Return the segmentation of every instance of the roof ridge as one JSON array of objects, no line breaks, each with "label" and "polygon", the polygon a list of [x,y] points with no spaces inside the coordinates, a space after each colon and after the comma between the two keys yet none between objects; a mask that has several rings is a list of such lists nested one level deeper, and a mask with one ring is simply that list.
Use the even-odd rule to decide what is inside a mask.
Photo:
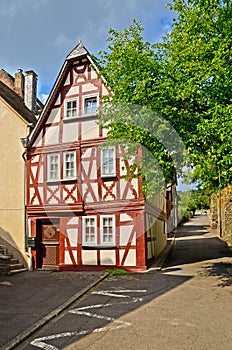
[{"label": "roof ridge", "polygon": [[0,82],[0,97],[2,97],[6,103],[12,107],[25,121],[34,123],[36,122],[36,118],[33,112],[25,105],[23,100],[15,91],[11,89],[5,84],[1,81]]},{"label": "roof ridge", "polygon": [[71,59],[75,58],[88,54],[88,52],[87,50],[84,46],[82,42],[80,41],[76,47],[70,52],[66,59],[68,60]]}]

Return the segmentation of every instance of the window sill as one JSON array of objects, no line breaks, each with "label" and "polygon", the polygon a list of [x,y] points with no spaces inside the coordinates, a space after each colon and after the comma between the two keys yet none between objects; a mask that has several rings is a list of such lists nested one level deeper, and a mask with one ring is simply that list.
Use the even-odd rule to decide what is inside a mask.
[{"label": "window sill", "polygon": [[49,184],[55,184],[66,183],[70,183],[77,182],[77,177],[73,178],[69,178],[59,179],[50,179],[46,180],[46,183]]},{"label": "window sill", "polygon": [[117,176],[115,173],[114,174],[106,175],[102,174],[101,176],[102,180],[115,180],[115,179]]},{"label": "window sill", "polygon": [[84,244],[83,246],[82,244],[82,249],[85,250],[106,250],[115,249],[118,247],[115,245],[108,245],[110,246],[102,245],[88,245]]},{"label": "window sill", "polygon": [[67,123],[75,121],[79,121],[83,119],[91,118],[95,118],[94,119],[98,117],[97,113],[88,113],[90,114],[85,114],[72,116],[70,117],[64,116],[63,120],[66,124]]}]

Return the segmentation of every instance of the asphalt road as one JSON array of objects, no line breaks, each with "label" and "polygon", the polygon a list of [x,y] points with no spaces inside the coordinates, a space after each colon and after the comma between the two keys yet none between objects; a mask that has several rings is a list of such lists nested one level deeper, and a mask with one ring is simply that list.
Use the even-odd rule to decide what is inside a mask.
[{"label": "asphalt road", "polygon": [[118,349],[133,350],[227,350],[232,349],[232,261],[231,252],[224,243],[216,236],[215,232],[209,230],[209,222],[206,216],[195,218],[180,228],[176,240],[176,247],[170,259],[167,267],[161,270],[152,269],[145,273],[114,276],[109,277],[92,289],[80,299],[69,307],[15,349],[39,349],[54,350],[63,349],[114,350]]}]

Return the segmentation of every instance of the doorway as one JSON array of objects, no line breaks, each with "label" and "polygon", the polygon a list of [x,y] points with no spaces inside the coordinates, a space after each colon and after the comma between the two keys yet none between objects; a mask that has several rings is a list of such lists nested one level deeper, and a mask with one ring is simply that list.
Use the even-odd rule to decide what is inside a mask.
[{"label": "doorway", "polygon": [[59,219],[53,219],[51,220],[37,220],[37,234],[36,239],[37,237],[36,252],[36,267],[48,270],[59,270],[59,257],[60,235],[60,229]]}]

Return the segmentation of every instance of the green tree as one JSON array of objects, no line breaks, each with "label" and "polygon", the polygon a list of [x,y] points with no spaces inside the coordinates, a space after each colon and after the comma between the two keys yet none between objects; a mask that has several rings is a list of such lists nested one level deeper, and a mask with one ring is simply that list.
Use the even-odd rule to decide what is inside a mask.
[{"label": "green tree", "polygon": [[[140,105],[156,112],[155,116],[148,113],[138,113],[138,118],[143,119],[145,124],[150,126],[152,130],[156,130],[156,135],[163,135],[155,139],[148,131],[143,129],[141,120],[138,127],[125,127],[128,117],[124,119],[122,113],[106,113],[102,121],[110,127],[110,137],[128,138],[143,144],[156,158],[164,173],[165,179],[170,182],[176,167],[169,150],[176,148],[176,154],[180,154],[178,161],[182,162],[182,155],[178,148],[178,141],[170,135],[172,131],[164,121],[171,123],[183,141],[195,170],[194,179],[201,179],[204,186],[212,189],[218,189],[220,177],[221,187],[232,182],[232,159],[231,155],[232,143],[231,128],[232,124],[231,109],[232,68],[231,55],[231,29],[232,5],[230,0],[174,0],[170,6],[176,13],[171,32],[161,42],[154,45],[144,41],[142,36],[143,30],[141,23],[134,20],[130,27],[121,31],[109,30],[108,47],[107,51],[100,53],[101,74],[105,76],[114,93],[113,102],[125,102]],[[162,139],[170,140],[169,146],[163,144]]]},{"label": "green tree", "polygon": [[[103,106],[103,116],[101,120],[102,124],[109,129],[108,134],[108,138],[117,142],[121,139],[123,143],[129,140],[133,143],[127,143],[127,153],[130,156],[136,153],[135,149],[143,148],[143,166],[138,162],[137,167],[133,165],[130,169],[129,176],[135,175],[135,171],[139,170],[138,174],[143,177],[146,191],[149,182],[150,191],[153,192],[160,187],[160,183],[172,183],[176,181],[177,166],[182,164],[184,158],[183,151],[184,147],[178,135],[167,120],[160,114],[156,112],[155,102],[159,95],[159,79],[161,68],[158,56],[153,46],[149,43],[144,41],[142,34],[143,30],[141,23],[134,20],[130,27],[118,32],[113,29],[108,30],[110,35],[108,39],[110,43],[106,52],[100,52],[100,57],[97,62],[101,68],[100,72],[106,79],[108,84],[113,91],[113,97],[110,104],[108,98]],[[161,168],[163,177],[159,176]],[[181,165],[178,170],[181,172]],[[156,162],[154,167],[154,158]]]},{"label": "green tree", "polygon": [[231,137],[232,117],[231,99],[232,77],[231,52],[231,30],[230,19],[232,15],[232,4],[230,0],[175,0],[171,7],[177,14],[177,18],[174,23],[172,32],[164,38],[163,42],[158,47],[164,66],[165,72],[161,90],[165,93],[167,86],[170,86],[169,90],[168,106],[163,108],[163,113],[168,116],[166,112],[169,107],[171,121],[185,143],[195,167],[195,179],[201,179],[204,186],[214,189],[219,187],[219,178],[223,187],[232,181]]}]

